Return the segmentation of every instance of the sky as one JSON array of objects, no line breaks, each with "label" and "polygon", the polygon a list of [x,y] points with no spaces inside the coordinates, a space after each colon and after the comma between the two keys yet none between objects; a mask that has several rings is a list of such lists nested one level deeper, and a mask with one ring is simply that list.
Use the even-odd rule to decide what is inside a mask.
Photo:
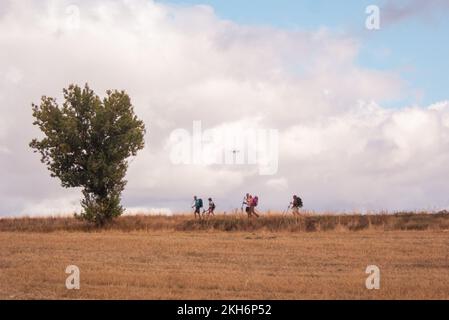
[{"label": "sky", "polygon": [[[398,71],[416,93],[413,97],[402,97],[400,99],[383,102],[385,106],[398,107],[405,105],[427,105],[436,100],[443,100],[447,98],[449,74],[449,43],[447,39],[449,28],[449,1],[443,0],[424,1],[418,0],[396,0],[392,1],[358,0],[337,1],[333,0],[285,0],[273,1],[269,0],[255,1],[221,0],[211,0],[199,2],[213,7],[217,16],[247,25],[264,25],[293,30],[316,30],[320,28],[328,28],[337,33],[348,33],[360,40],[361,48],[356,61],[360,66],[383,70],[388,69]],[[381,19],[381,31],[371,32],[365,29],[365,8],[370,5],[377,5],[382,10]],[[159,3],[168,3],[183,6],[198,4],[195,0],[163,1]],[[426,81],[430,76],[435,82]]]},{"label": "sky", "polygon": [[[80,189],[62,189],[28,146],[30,140],[41,135],[32,124],[31,103],[38,103],[42,95],[56,97],[61,104],[62,89],[72,83],[82,85],[87,82],[101,97],[107,89],[125,89],[131,97],[136,113],[147,125],[146,146],[130,163],[122,202],[129,212],[189,212],[192,196],[213,197],[219,211],[231,211],[241,206],[243,194],[249,192],[260,196],[260,210],[285,210],[293,193],[300,195],[307,210],[326,211],[437,210],[449,208],[449,198],[446,191],[449,162],[449,45],[449,2],[444,0],[374,1],[234,1],[165,1],[137,0],[107,1],[22,1],[0,0],[0,212],[0,216],[60,214],[79,211]],[[237,137],[230,148],[239,152],[234,157],[248,154],[241,164],[195,162],[194,138],[179,148],[176,133],[193,134],[200,124],[203,132],[236,133]],[[368,30],[365,24],[369,4],[379,6],[380,29]],[[269,134],[257,147],[240,132],[261,132]],[[264,173],[258,161],[268,154],[272,170]],[[261,156],[254,164],[249,161],[250,148],[256,148]],[[203,136],[202,145],[220,149],[222,141],[212,142]],[[180,162],[175,159],[177,150],[188,151]]]}]

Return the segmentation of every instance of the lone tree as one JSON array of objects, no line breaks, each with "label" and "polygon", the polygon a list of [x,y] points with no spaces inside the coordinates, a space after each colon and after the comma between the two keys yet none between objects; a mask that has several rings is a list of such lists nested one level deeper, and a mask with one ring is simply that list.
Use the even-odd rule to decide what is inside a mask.
[{"label": "lone tree", "polygon": [[129,96],[123,91],[106,91],[107,96],[102,101],[86,84],[83,89],[74,84],[63,90],[65,102],[60,107],[54,98],[43,96],[40,105],[32,104],[34,120],[33,124],[38,126],[45,136],[42,140],[33,139],[29,146],[41,154],[41,162],[45,164],[50,171],[52,177],[58,177],[63,187],[82,187],[84,198],[81,202],[83,209],[80,217],[101,226],[122,214],[124,210],[120,203],[121,194],[126,184],[125,176],[128,165],[127,158],[136,155],[138,150],[144,148],[144,140],[145,128],[144,123],[136,117]]}]

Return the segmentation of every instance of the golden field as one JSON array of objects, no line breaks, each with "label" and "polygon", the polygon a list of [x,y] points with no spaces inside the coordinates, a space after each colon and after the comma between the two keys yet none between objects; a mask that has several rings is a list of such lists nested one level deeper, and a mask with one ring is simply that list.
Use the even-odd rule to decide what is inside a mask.
[{"label": "golden field", "polygon": [[[99,230],[72,218],[40,218],[0,219],[0,299],[449,299],[449,214],[431,214],[372,215],[307,215],[297,218],[273,214],[250,220],[240,215],[222,215],[203,221],[193,220],[192,216],[156,217],[141,216],[120,218],[105,230]],[[65,286],[66,275],[65,270],[69,264],[80,267],[81,279],[81,290],[67,290]],[[379,290],[366,290],[365,285],[367,265],[377,265],[381,272],[381,286]]]}]

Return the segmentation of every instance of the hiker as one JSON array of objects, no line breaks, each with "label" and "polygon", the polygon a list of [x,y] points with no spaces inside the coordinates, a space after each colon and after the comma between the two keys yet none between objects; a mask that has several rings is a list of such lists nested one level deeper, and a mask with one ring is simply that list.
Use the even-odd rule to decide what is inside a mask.
[{"label": "hiker", "polygon": [[248,217],[251,217],[253,215],[258,218],[259,218],[259,214],[256,213],[255,208],[258,204],[258,196],[254,196],[256,197],[252,197],[251,200],[249,210]]},{"label": "hiker", "polygon": [[213,198],[208,198],[209,205],[208,210],[203,211],[207,214],[207,216],[213,215],[211,216],[214,216],[215,204],[212,199]]},{"label": "hiker", "polygon": [[297,195],[293,195],[293,201],[290,203],[292,210],[293,215],[300,215],[299,210],[299,209],[303,207],[302,199],[298,196]]},{"label": "hiker", "polygon": [[198,216],[201,220],[201,209],[203,206],[203,204],[202,199],[201,199],[196,196],[194,196],[194,201],[192,207],[193,208],[195,209],[194,214],[196,219],[196,215],[198,214]]},{"label": "hiker", "polygon": [[245,211],[248,215],[249,218],[250,216],[250,209],[252,201],[252,196],[248,193],[247,192],[243,200],[242,206],[242,210],[243,210],[243,206],[245,206]]}]

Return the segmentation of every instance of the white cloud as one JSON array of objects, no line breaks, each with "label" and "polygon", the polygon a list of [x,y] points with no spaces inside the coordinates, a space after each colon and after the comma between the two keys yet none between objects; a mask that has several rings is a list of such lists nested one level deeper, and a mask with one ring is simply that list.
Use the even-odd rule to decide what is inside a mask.
[{"label": "white cloud", "polygon": [[[426,108],[407,108],[396,110],[387,110],[375,105],[361,106],[353,111],[320,121],[290,128],[284,136],[282,149],[288,159],[296,163],[298,170],[297,179],[304,180],[303,189],[319,202],[320,197],[330,202],[329,207],[333,201],[359,208],[428,208],[432,206],[447,206],[442,187],[446,178],[445,172],[449,159],[449,127],[446,120],[449,114],[449,101]],[[301,150],[294,150],[294,146],[302,146]]]},{"label": "white cloud", "polygon": [[[124,204],[131,208],[169,208],[173,210],[188,210],[192,195],[213,196],[221,211],[239,207],[242,194],[248,192],[259,194],[263,208],[279,208],[289,201],[293,192],[301,195],[307,207],[315,209],[404,208],[442,207],[448,205],[444,179],[448,163],[449,109],[447,101],[425,108],[384,109],[378,104],[385,99],[399,98],[406,94],[401,78],[394,72],[363,69],[356,62],[360,43],[348,36],[336,35],[326,28],[310,32],[241,25],[218,18],[209,6],[172,6],[142,0],[73,2],[39,1],[8,2],[0,14],[0,147],[10,153],[0,152],[0,214],[67,211],[79,196],[79,190],[63,190],[56,179],[52,178],[26,144],[39,133],[32,124],[30,102],[38,102],[41,95],[56,96],[61,102],[61,89],[74,82],[80,84],[87,82],[100,94],[111,88],[124,89],[131,95],[136,111],[148,126],[147,146],[131,164],[127,178],[129,182],[123,196]],[[249,166],[175,166],[170,162],[167,144],[171,131],[177,128],[191,129],[193,120],[201,120],[206,128],[244,125],[249,118],[260,128],[280,130],[279,173],[270,177],[259,176],[256,168]],[[73,10],[74,3],[80,11]]]},{"label": "white cloud", "polygon": [[123,215],[129,216],[142,215],[173,215],[174,213],[168,208],[159,208],[139,207],[128,207]]},{"label": "white cloud", "polygon": [[266,183],[267,186],[276,190],[284,191],[288,190],[288,180],[284,177],[280,177],[282,178],[273,179],[269,179]]},{"label": "white cloud", "polygon": [[79,195],[71,195],[73,196],[60,197],[53,199],[46,199],[34,201],[26,204],[20,213],[22,215],[30,216],[34,217],[50,215],[51,216],[67,216],[72,215],[76,212],[80,213]]}]

